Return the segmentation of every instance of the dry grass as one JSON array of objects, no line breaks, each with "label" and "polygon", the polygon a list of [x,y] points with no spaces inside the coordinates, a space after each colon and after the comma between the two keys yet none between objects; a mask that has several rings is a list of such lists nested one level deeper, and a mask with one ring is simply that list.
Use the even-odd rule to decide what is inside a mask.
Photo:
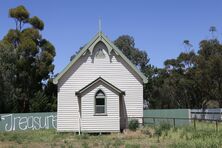
[{"label": "dry grass", "polygon": [[53,130],[43,130],[39,131],[32,131],[18,132],[0,133],[0,137],[4,136],[4,138],[0,138],[0,147],[9,148],[17,147],[20,148],[30,147],[33,148],[89,148],[93,147],[100,148],[134,148],[138,148],[142,147],[146,148],[152,146],[152,145],[156,145],[159,147],[165,147],[165,144],[161,143],[157,143],[157,141],[155,137],[151,138],[145,134],[144,135],[142,130],[138,130],[134,132],[127,130],[126,132],[122,133],[114,133],[102,135],[91,135],[85,134],[78,136],[80,135],[75,135],[72,133],[57,133]]},{"label": "dry grass", "polygon": [[192,125],[187,127],[181,127],[176,129],[170,128],[166,126],[152,127],[145,127],[134,132],[127,130],[123,133],[116,133],[100,135],[92,135],[84,134],[79,136],[72,133],[58,133],[54,130],[25,131],[17,132],[4,132],[0,133],[0,148],[27,148],[77,148],[89,148],[93,147],[100,148],[144,148],[171,147],[175,148],[188,147],[190,148],[195,147],[214,147],[216,148],[222,146],[222,128],[219,128],[219,132],[215,132],[215,125],[208,123],[197,123],[198,129],[195,131]]}]

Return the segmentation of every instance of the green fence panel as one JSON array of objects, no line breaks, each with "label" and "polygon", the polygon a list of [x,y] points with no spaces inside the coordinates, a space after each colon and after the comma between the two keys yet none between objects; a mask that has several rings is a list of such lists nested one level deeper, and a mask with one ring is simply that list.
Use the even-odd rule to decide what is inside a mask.
[{"label": "green fence panel", "polygon": [[55,112],[46,112],[44,113],[24,113],[6,114],[0,114],[0,131],[11,131],[28,130],[32,130],[45,129],[56,128],[57,122],[57,113]]},{"label": "green fence panel", "polygon": [[[173,127],[174,125],[176,126],[187,125],[192,122],[189,120],[190,116],[190,110],[188,109],[147,109],[149,110],[144,110],[144,124],[147,125],[158,125],[163,122],[168,123],[170,123]],[[182,118],[184,119],[179,119]],[[149,118],[146,118],[147,117]]]}]

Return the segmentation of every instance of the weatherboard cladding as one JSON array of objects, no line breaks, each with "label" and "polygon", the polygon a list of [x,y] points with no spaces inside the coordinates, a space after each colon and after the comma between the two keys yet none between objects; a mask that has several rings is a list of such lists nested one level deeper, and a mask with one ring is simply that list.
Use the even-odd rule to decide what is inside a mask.
[{"label": "weatherboard cladding", "polygon": [[[81,131],[119,131],[120,129],[119,118],[120,120],[119,113],[119,95],[115,93],[106,87],[102,86],[104,85],[99,85],[99,86],[93,89],[88,93],[83,96],[81,100],[82,108],[85,108],[82,110],[81,127]],[[107,99],[106,102],[106,115],[102,116],[97,116],[93,114],[95,113],[94,108],[95,100],[91,98],[94,98],[95,94],[100,88],[105,94]]]},{"label": "weatherboard cladding", "polygon": [[[125,92],[124,101],[128,117],[143,117],[143,83],[144,81],[138,74],[123,58],[116,54],[116,52],[112,51],[109,53],[106,45],[102,42],[97,42],[92,53],[88,52],[76,59],[75,64],[71,64],[67,71],[59,78],[58,85],[58,97],[57,128],[58,131],[79,131],[79,112],[78,99],[75,93],[79,90],[83,88],[94,80],[100,77],[119,89]],[[89,131],[90,129],[91,131],[99,124],[93,120],[100,117],[89,116],[94,113],[92,110],[88,111],[86,107],[87,105],[90,108],[94,107],[93,99],[91,94],[85,94],[90,97],[85,99],[91,99],[91,103],[83,102],[82,111],[90,117],[86,119],[82,116],[83,120],[82,124],[89,126],[85,126],[85,130]],[[115,100],[114,93],[109,92],[108,95],[112,97],[107,97],[108,102],[110,98],[114,103],[106,103],[111,108],[115,108],[118,102],[113,101]],[[105,116],[101,123],[106,124],[105,120],[107,119],[110,123],[116,124],[116,120],[120,120],[115,116],[109,117],[109,113],[108,116]],[[94,58],[95,53],[102,48],[105,50],[105,58],[100,59]],[[92,120],[89,118],[93,118],[91,123],[87,124]]]}]

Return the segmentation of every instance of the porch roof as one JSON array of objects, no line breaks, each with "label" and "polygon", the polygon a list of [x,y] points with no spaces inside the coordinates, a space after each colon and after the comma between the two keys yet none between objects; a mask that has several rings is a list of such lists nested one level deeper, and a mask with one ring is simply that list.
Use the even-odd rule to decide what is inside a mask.
[{"label": "porch roof", "polygon": [[91,87],[96,84],[100,82],[110,87],[121,95],[125,95],[125,91],[123,91],[118,88],[112,84],[105,80],[101,77],[98,77],[98,78],[87,85],[75,93],[77,96],[81,96],[82,92],[83,93]]}]

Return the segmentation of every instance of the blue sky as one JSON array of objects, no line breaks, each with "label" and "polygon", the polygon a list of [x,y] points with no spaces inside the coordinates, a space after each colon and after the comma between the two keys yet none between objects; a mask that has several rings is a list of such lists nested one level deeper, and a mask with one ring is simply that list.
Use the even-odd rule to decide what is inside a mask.
[{"label": "blue sky", "polygon": [[98,19],[102,17],[102,31],[107,35],[109,39],[114,40],[119,36],[125,34],[132,35],[135,39],[136,47],[147,51],[150,58],[150,63],[158,67],[163,67],[163,62],[167,59],[177,57],[180,52],[184,51],[183,40],[188,38],[197,52],[200,40],[210,38],[209,29],[210,26],[217,26],[217,36],[221,39],[222,31],[222,0],[108,0],[46,0],[0,0],[0,38],[1,40],[10,28],[15,28],[14,21],[8,17],[8,9],[20,5],[24,5],[30,12],[32,16],[36,15],[42,19],[45,24],[45,28],[42,32],[43,37],[52,42],[56,49],[55,66],[55,73],[60,72],[69,62],[70,56],[77,50],[91,39],[98,31]]}]

